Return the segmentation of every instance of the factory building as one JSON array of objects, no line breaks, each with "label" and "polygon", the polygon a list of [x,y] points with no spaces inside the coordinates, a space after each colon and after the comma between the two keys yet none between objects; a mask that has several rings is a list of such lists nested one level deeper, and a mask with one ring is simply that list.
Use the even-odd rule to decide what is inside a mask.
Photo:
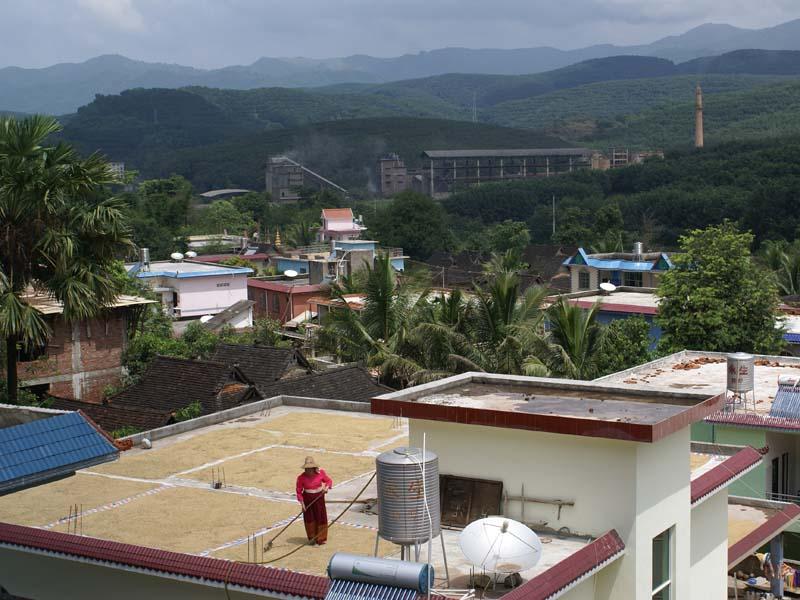
[{"label": "factory building", "polygon": [[591,168],[593,151],[585,148],[550,148],[546,149],[451,150],[429,150],[424,152],[421,173],[423,191],[436,198],[444,197],[463,188],[485,183],[520,180],[569,173]]},{"label": "factory building", "polygon": [[266,190],[271,196],[273,202],[290,202],[299,200],[301,190],[306,189],[322,190],[327,189],[348,196],[347,190],[299,163],[285,156],[275,156],[269,158],[266,168]]}]

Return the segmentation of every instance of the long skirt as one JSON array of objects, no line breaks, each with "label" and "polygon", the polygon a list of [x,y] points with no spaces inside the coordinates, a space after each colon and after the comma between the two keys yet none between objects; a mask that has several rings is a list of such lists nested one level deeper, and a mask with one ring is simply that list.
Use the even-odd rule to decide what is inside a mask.
[{"label": "long skirt", "polygon": [[306,509],[303,516],[306,534],[309,541],[314,541],[319,544],[324,544],[327,540],[328,522],[327,513],[324,496],[323,492],[315,493],[303,492],[303,498]]}]

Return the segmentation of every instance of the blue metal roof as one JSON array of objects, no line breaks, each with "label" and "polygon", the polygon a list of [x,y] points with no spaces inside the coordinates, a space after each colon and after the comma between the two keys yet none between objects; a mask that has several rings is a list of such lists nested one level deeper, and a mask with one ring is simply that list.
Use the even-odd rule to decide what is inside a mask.
[{"label": "blue metal roof", "polygon": [[117,459],[120,452],[109,440],[79,413],[72,412],[0,429],[0,495],[70,474],[76,470]]},{"label": "blue metal roof", "polygon": [[[595,258],[587,254],[583,248],[579,248],[577,254],[566,259],[563,263],[566,266],[574,264],[583,264],[597,269],[613,271],[648,271],[657,270],[658,261],[636,261],[620,259],[615,259]],[[673,267],[672,263],[667,255],[662,252],[661,257],[671,269]],[[575,259],[579,257],[580,261]]]},{"label": "blue metal roof", "polygon": [[783,335],[784,340],[790,343],[795,344],[800,344],[800,333],[789,332]]},{"label": "blue metal roof", "polygon": [[219,267],[203,271],[186,271],[170,270],[166,269],[142,271],[138,263],[129,269],[129,274],[138,278],[163,277],[178,278],[187,278],[226,275],[250,274],[255,273],[253,269],[246,267]]},{"label": "blue metal roof", "polygon": [[800,387],[783,384],[778,386],[778,390],[775,396],[769,415],[771,417],[778,417],[794,419],[800,419]]}]

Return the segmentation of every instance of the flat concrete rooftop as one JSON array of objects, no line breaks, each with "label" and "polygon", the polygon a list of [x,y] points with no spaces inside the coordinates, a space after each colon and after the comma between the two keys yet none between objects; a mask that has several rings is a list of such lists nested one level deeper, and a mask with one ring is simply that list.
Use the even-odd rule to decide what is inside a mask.
[{"label": "flat concrete rooftop", "polygon": [[[683,351],[631,369],[600,378],[594,381],[599,384],[622,386],[637,392],[644,392],[652,390],[698,392],[712,395],[725,393],[727,385],[727,373],[726,354],[722,353]],[[756,414],[768,415],[778,388],[778,378],[782,375],[800,377],[800,358],[756,355],[754,376],[755,388],[754,393]]]},{"label": "flat concrete rooftop", "polygon": [[658,298],[654,293],[623,291],[616,291],[609,294],[599,293],[568,297],[569,303],[584,308],[591,308],[594,304],[599,302],[602,310],[609,312],[625,312],[645,314],[656,314],[658,305]]},{"label": "flat concrete rooftop", "polygon": [[653,441],[720,409],[723,398],[710,394],[679,391],[638,390],[583,381],[474,373],[466,373],[428,384],[380,396],[372,401],[372,413],[473,424],[640,441]]},{"label": "flat concrete rooftop", "polygon": [[[378,492],[373,479],[360,499],[371,502],[353,506],[331,529],[327,546],[305,546],[289,557],[280,557],[305,542],[302,520],[296,521],[265,553],[264,546],[299,512],[293,485],[306,455],[312,455],[335,482],[327,499],[329,520],[337,516],[368,482],[375,468],[375,457],[385,450],[409,444],[406,420],[342,411],[282,406],[154,441],[152,450],[136,448],[123,453],[118,462],[80,471],[75,476],[0,498],[0,521],[180,552],[247,562],[258,562],[323,576],[330,557],[336,550],[372,556],[379,521],[373,505]],[[585,546],[590,540],[584,537],[559,536],[549,532],[540,534],[545,550],[539,565],[521,574],[527,580]],[[468,587],[471,566],[462,555],[458,542],[460,531],[444,530],[452,587]],[[434,540],[433,559],[439,586],[443,585],[444,568],[440,541]],[[379,556],[400,558],[400,548],[382,540],[379,546]],[[212,478],[224,480],[222,489],[213,489]],[[78,519],[67,519],[77,506]],[[506,592],[501,583],[495,596]]]}]

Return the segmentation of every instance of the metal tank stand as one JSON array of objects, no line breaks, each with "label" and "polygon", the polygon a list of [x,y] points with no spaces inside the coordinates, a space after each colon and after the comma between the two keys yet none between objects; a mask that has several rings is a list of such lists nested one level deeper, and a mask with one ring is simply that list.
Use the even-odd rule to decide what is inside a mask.
[{"label": "metal tank stand", "polygon": [[[440,538],[445,575],[448,588],[450,584],[449,569],[447,558],[445,543],[443,535],[443,530],[440,530]],[[411,553],[411,545],[407,546],[400,544],[401,554],[400,560],[409,560]],[[380,536],[378,532],[376,532],[376,536],[373,556],[377,557],[379,546]],[[415,561],[418,562],[420,554],[420,544],[414,544],[415,554]]]}]

